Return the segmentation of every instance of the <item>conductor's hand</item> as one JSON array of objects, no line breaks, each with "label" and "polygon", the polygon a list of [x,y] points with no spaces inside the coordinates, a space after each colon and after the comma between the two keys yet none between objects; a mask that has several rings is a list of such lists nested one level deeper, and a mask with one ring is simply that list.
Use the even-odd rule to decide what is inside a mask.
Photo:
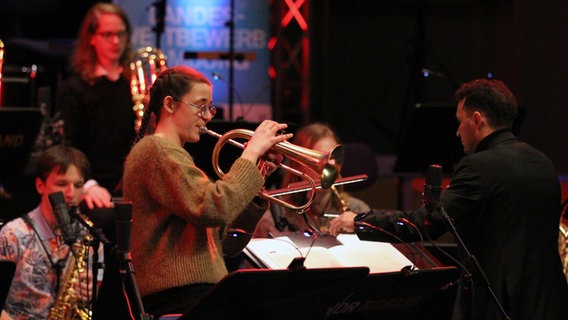
[{"label": "conductor's hand", "polygon": [[357,214],[351,211],[347,211],[330,221],[329,228],[329,234],[336,236],[340,233],[354,233],[354,219]]},{"label": "conductor's hand", "polygon": [[246,146],[242,153],[241,157],[248,159],[256,163],[260,158],[264,156],[271,147],[277,143],[284,141],[292,137],[292,134],[276,134],[281,130],[287,128],[287,124],[283,123],[279,123],[271,120],[264,120],[257,128],[254,132],[250,140],[246,144]]},{"label": "conductor's hand", "polygon": [[109,208],[114,207],[114,203],[111,201],[112,197],[108,190],[98,185],[94,185],[84,192],[82,199],[90,210],[97,208]]}]

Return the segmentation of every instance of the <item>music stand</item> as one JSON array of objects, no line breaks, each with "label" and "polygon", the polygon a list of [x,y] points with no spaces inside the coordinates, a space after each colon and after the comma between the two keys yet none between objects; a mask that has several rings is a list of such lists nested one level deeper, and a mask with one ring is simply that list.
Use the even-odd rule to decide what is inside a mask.
[{"label": "music stand", "polygon": [[8,295],[11,284],[15,271],[16,266],[14,262],[10,261],[0,261],[0,274],[2,275],[0,278],[0,312],[2,311],[5,303],[5,301]]},{"label": "music stand", "polygon": [[327,319],[338,320],[365,320],[377,319],[386,320],[443,319],[450,319],[456,290],[455,286],[450,286],[459,279],[459,270],[454,267],[441,267],[437,268],[409,271],[404,269],[399,272],[369,274],[364,282],[339,304],[329,310]]},{"label": "music stand", "polygon": [[338,268],[291,270],[241,269],[230,273],[212,288],[198,301],[185,312],[178,320],[214,319],[219,320],[259,320],[268,319],[273,320],[286,319],[323,319],[329,307],[341,301],[356,286],[361,285],[370,270],[366,267],[357,267],[353,268]]}]

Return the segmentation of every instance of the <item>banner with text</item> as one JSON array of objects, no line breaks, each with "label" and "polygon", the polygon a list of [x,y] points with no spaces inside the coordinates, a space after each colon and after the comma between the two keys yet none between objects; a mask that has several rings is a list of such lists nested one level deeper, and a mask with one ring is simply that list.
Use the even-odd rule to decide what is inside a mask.
[{"label": "banner with text", "polygon": [[[114,3],[122,7],[127,13],[133,28],[132,43],[135,50],[146,46],[157,47],[167,56],[167,66],[184,65],[196,68],[211,79],[214,87],[213,94],[214,105],[223,109],[223,119],[232,121],[239,119],[252,122],[257,122],[272,118],[272,110],[270,98],[271,83],[268,73],[270,62],[270,53],[267,47],[270,34],[269,29],[269,1],[245,0],[122,0],[114,0]],[[233,75],[232,108],[229,104],[230,100],[231,40],[233,44]],[[158,42],[157,23],[162,18],[165,24]],[[159,10],[161,4],[165,4],[165,10]],[[232,119],[228,118],[232,109]],[[231,22],[234,26],[231,34]],[[235,6],[232,14],[231,6]]]}]

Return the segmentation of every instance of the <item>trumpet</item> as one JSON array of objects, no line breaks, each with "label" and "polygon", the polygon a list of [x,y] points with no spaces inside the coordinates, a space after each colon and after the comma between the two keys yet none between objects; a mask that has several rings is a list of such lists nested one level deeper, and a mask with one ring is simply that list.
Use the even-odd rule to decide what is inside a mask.
[{"label": "trumpet", "polygon": [[[314,171],[320,175],[320,182],[319,186],[324,189],[330,188],[338,177],[342,165],[344,160],[344,146],[338,145],[330,152],[326,154],[315,150],[298,146],[287,141],[283,141],[274,145],[271,149],[296,162]],[[228,143],[243,150],[245,145],[233,139],[239,138],[249,140],[255,132],[245,129],[234,129],[229,131],[222,135],[215,132],[205,127],[201,127],[201,132],[206,133],[218,139],[214,147],[212,155],[212,165],[218,175],[221,179],[225,174],[219,164],[219,155],[224,145]],[[279,167],[307,181],[310,185],[307,201],[303,204],[296,205],[277,198],[264,191],[259,192],[258,196],[269,201],[276,203],[293,210],[299,211],[303,211],[311,205],[317,188],[316,182],[306,173],[280,163]],[[260,160],[258,164],[260,172],[263,173],[264,160]]]}]

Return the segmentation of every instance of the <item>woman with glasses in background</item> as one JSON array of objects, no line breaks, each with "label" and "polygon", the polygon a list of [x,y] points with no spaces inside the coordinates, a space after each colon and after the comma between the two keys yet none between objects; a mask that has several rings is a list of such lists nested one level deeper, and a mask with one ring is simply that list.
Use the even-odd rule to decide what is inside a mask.
[{"label": "woman with glasses in background", "polygon": [[[88,157],[92,164],[93,179],[116,196],[121,196],[120,184],[124,160],[130,149],[136,133],[134,125],[136,118],[134,111],[130,83],[130,63],[132,59],[132,50],[130,42],[131,28],[129,20],[123,9],[111,3],[97,3],[90,8],[83,21],[71,60],[72,74],[66,78],[58,90],[57,106],[64,121],[64,132],[67,143],[83,151]],[[87,191],[95,182],[89,181],[85,187]]]}]

